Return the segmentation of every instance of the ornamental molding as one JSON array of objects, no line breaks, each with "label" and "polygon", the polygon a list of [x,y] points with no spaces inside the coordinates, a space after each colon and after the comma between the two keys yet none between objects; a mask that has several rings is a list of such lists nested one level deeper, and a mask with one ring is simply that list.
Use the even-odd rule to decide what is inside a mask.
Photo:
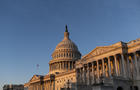
[{"label": "ornamental molding", "polygon": [[35,75],[31,78],[30,82],[32,82],[40,79],[40,75]]},{"label": "ornamental molding", "polygon": [[120,46],[105,46],[101,47],[97,47],[94,49],[88,54],[82,57],[83,61],[87,59],[84,58],[87,58],[100,55],[108,52],[116,49],[120,48]]},{"label": "ornamental molding", "polygon": [[99,55],[112,50],[116,48],[114,47],[96,47],[90,54],[93,56]]}]

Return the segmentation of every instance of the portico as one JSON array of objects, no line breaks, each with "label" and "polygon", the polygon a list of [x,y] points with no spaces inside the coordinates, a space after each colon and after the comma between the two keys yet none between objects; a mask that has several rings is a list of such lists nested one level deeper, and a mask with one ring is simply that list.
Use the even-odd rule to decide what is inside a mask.
[{"label": "portico", "polygon": [[78,77],[77,78],[78,82],[76,83],[79,85],[91,85],[105,83],[107,82],[103,81],[104,78],[112,79],[113,81],[113,78],[121,78],[125,80],[138,80],[140,76],[140,69],[139,71],[140,65],[140,47],[136,51],[136,49],[130,52],[130,50],[126,48],[124,48],[128,46],[126,44],[122,42],[119,42],[115,44],[110,46],[104,47],[98,47],[96,48],[88,54],[84,56],[83,57],[81,60],[76,62],[76,73]]}]

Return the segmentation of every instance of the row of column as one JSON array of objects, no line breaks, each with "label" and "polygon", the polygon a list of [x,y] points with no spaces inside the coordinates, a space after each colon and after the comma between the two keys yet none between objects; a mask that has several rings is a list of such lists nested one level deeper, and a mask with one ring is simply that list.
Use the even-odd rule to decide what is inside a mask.
[{"label": "row of column", "polygon": [[36,83],[31,85],[30,85],[28,90],[44,90],[44,86],[42,84]]},{"label": "row of column", "polygon": [[[77,81],[81,82],[79,83],[84,83],[89,84],[93,82],[95,82],[99,80],[104,77],[120,76],[126,78],[139,77],[140,75],[140,69],[139,71],[140,65],[139,67],[140,63],[140,59],[139,54],[133,53],[133,55],[127,55],[119,54],[112,56],[106,57],[102,59],[100,59],[96,61],[91,62],[87,64],[84,64],[83,67],[76,69],[77,73]],[[131,58],[131,59],[129,58],[130,56]],[[138,64],[139,62],[139,66]]]},{"label": "row of column", "polygon": [[50,81],[52,80],[48,81],[47,81],[41,84],[40,83],[40,82],[35,83],[30,85],[28,89],[29,90],[54,90],[55,86],[54,85],[54,81]]},{"label": "row of column", "polygon": [[77,57],[75,58],[80,57],[80,54],[76,52],[75,53],[71,52],[67,53],[68,52],[60,53],[60,52],[52,56],[54,59],[59,58],[66,58],[64,57],[68,58],[66,57],[72,58]]},{"label": "row of column", "polygon": [[129,71],[128,75],[130,78],[135,79],[139,79],[140,81],[140,52],[136,52],[134,53],[130,53],[128,58],[129,62],[129,63],[128,67],[129,65],[128,69],[128,73]]},{"label": "row of column", "polygon": [[48,80],[44,82],[44,89],[42,90],[54,90],[55,86],[54,85],[54,81],[50,80]]},{"label": "row of column", "polygon": [[74,66],[75,62],[71,61],[62,61],[64,62],[59,62],[51,64],[50,65],[50,71],[57,70],[69,70],[74,68]]}]

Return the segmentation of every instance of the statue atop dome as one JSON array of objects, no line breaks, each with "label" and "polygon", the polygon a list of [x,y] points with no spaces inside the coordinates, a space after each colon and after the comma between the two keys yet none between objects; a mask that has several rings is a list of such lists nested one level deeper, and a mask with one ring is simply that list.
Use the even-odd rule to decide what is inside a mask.
[{"label": "statue atop dome", "polygon": [[67,25],[65,26],[64,39],[62,40],[69,40],[69,34],[68,30]]},{"label": "statue atop dome", "polygon": [[66,24],[65,28],[65,32],[68,32],[68,29]]}]

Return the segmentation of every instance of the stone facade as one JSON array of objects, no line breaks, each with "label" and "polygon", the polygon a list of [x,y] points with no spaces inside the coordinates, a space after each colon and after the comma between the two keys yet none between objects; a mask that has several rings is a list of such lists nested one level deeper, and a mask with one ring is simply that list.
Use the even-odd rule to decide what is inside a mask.
[{"label": "stone facade", "polygon": [[140,39],[134,40],[130,42],[127,43],[123,42],[119,42],[109,46],[97,47],[89,53],[81,58],[81,55],[76,45],[69,38],[69,33],[66,25],[66,30],[64,33],[64,39],[57,45],[55,50],[52,55],[52,60],[50,60],[49,65],[50,66],[48,74],[44,76],[40,75],[34,75],[29,82],[24,85],[25,89],[32,90],[139,90],[140,88]]},{"label": "stone facade", "polygon": [[[109,46],[97,47],[92,51],[88,54],[84,56],[79,60],[76,62],[76,66],[77,84],[78,90],[119,90],[138,90],[140,87],[140,39],[138,39],[130,42],[129,43],[119,42]],[[84,88],[84,89],[80,87],[83,86]],[[87,88],[89,89],[86,89]]]},{"label": "stone facade", "polygon": [[15,85],[11,84],[9,85],[5,85],[3,86],[3,90],[24,90],[24,85]]}]

